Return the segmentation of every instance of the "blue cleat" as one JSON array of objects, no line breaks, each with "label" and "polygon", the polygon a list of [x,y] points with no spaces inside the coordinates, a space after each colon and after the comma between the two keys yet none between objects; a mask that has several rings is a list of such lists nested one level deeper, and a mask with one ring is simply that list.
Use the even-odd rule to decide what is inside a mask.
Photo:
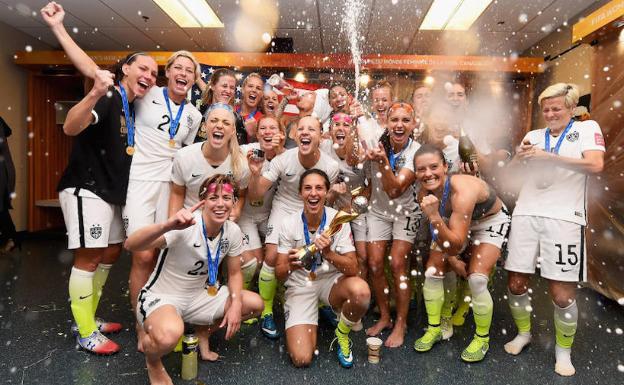
[{"label": "blue cleat", "polygon": [[261,323],[261,328],[262,332],[267,338],[275,340],[279,338],[280,336],[279,332],[277,331],[277,327],[272,314],[267,314],[262,318]]}]

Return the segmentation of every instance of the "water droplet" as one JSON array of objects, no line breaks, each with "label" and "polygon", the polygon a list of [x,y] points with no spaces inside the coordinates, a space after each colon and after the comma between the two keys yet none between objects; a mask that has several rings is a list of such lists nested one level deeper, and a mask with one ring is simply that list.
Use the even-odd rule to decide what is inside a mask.
[{"label": "water droplet", "polygon": [[524,13],[521,13],[518,18],[518,21],[523,24],[528,22],[528,15]]},{"label": "water droplet", "polygon": [[25,51],[30,53],[30,51],[31,53],[33,49],[31,45],[26,45],[25,47]]},{"label": "water droplet", "polygon": [[406,290],[407,288],[408,287],[406,282],[401,282],[399,286],[400,289],[402,290]]},{"label": "water droplet", "polygon": [[79,31],[80,30],[76,27],[73,27],[72,30],[73,33],[77,34]]}]

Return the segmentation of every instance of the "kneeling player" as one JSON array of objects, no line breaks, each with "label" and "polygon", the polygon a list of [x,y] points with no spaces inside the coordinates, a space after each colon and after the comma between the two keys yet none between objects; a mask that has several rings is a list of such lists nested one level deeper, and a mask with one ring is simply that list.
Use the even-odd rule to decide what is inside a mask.
[{"label": "kneeling player", "polygon": [[[150,383],[171,383],[160,358],[173,350],[184,331],[184,322],[200,325],[218,325],[222,328],[227,326],[225,338],[229,339],[239,330],[241,320],[258,314],[264,305],[257,294],[242,289],[242,276],[240,266],[240,256],[243,249],[241,232],[237,225],[228,219],[236,198],[234,183],[229,177],[218,174],[207,179],[200,188],[200,202],[188,210],[183,208],[165,222],[148,226],[136,231],[126,240],[125,247],[131,251],[162,248],[155,270],[140,292],[138,300],[137,317],[146,332],[143,344]],[[217,273],[222,255],[227,258],[228,286],[219,287]],[[203,205],[203,210],[192,213]]]},{"label": "kneeling player", "polygon": [[[285,282],[286,290],[284,310],[285,314],[287,348],[295,367],[308,366],[312,359],[317,340],[318,308],[319,300],[330,306],[336,311],[340,311],[340,319],[335,331],[338,347],[337,354],[341,366],[348,368],[354,366],[348,335],[352,328],[364,315],[368,307],[370,299],[370,291],[365,281],[358,277],[358,264],[349,226],[344,226],[331,238],[323,233],[329,226],[337,211],[324,205],[330,182],[328,176],[322,170],[312,169],[302,173],[299,184],[299,193],[304,203],[304,209],[285,218],[279,235],[278,256],[276,267],[277,278]],[[311,243],[315,244],[319,251],[310,271],[304,270],[296,254],[299,248]]]}]

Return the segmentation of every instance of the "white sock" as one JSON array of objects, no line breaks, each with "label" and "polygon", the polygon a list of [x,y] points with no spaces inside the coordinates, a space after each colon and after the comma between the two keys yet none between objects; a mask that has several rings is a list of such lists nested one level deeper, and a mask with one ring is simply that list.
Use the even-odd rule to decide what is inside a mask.
[{"label": "white sock", "polygon": [[507,353],[514,355],[520,354],[524,347],[528,345],[531,341],[531,332],[519,332],[517,336],[512,340],[504,345],[504,348]]},{"label": "white sock", "polygon": [[555,369],[556,373],[562,376],[571,376],[575,374],[575,369],[571,361],[571,348],[565,348],[555,345],[556,360]]}]

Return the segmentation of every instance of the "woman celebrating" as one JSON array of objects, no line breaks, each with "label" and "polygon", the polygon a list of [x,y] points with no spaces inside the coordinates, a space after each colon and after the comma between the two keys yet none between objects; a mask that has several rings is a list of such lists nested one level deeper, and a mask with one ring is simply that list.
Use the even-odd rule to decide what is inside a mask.
[{"label": "woman celebrating", "polygon": [[[68,249],[75,249],[74,262],[69,281],[69,291],[72,313],[76,322],[77,342],[81,348],[96,354],[113,354],[119,350],[119,346],[100,333],[119,332],[121,324],[104,322],[95,317],[104,284],[112,265],[120,256],[124,234],[120,208],[125,204],[131,162],[134,151],[134,101],[146,95],[157,79],[158,67],[153,58],[140,52],[130,54],[115,68],[115,74],[98,69],[97,65],[75,44],[63,26],[64,9],[52,1],[41,10],[42,17],[54,32],[69,57],[84,74],[95,79],[93,88],[81,101],[69,111],[64,126],[64,131],[67,135],[76,136],[68,165],[58,184],[59,197],[68,235]],[[114,91],[107,95],[114,84]]]},{"label": "woman celebrating", "polygon": [[424,239],[426,234],[421,228],[421,212],[415,200],[413,157],[420,145],[410,137],[415,124],[413,109],[408,103],[394,103],[388,110],[387,132],[383,134],[378,148],[369,149],[367,154],[371,175],[371,210],[367,213],[368,243],[367,251],[370,277],[372,281],[374,295],[382,316],[375,325],[367,330],[367,335],[376,336],[385,329],[393,327],[388,300],[388,287],[384,273],[384,258],[388,241],[392,240],[390,264],[394,280],[397,309],[397,319],[392,332],[384,344],[389,347],[398,347],[403,344],[407,326],[407,316],[411,291],[407,268],[409,264],[409,255],[417,235]]},{"label": "woman celebrating", "polygon": [[257,141],[256,135],[257,125],[261,117],[263,116],[259,109],[263,99],[263,95],[264,81],[258,73],[251,73],[244,79],[242,86],[242,97],[241,104],[236,106],[235,110],[242,118],[244,125],[246,136],[239,144],[245,144],[255,142]]},{"label": "woman celebrating", "polygon": [[[285,218],[279,235],[278,260],[275,271],[278,279],[284,281],[287,288],[284,307],[287,348],[295,367],[308,366],[312,360],[317,341],[318,309],[319,300],[341,313],[335,333],[338,344],[337,354],[340,365],[346,368],[352,367],[354,361],[348,335],[354,325],[358,323],[367,310],[370,299],[370,291],[366,282],[358,276],[358,267],[349,226],[344,226],[331,238],[324,233],[338,211],[324,206],[330,183],[327,174],[317,169],[309,169],[302,174],[299,183],[299,193],[304,205],[303,210],[292,213]],[[314,243],[319,250],[310,270],[304,270],[297,254],[298,248]]]},{"label": "woman celebrating", "polygon": [[[125,245],[128,250],[135,251],[162,248],[157,267],[140,293],[137,315],[146,332],[143,344],[150,384],[168,384],[172,382],[161,361],[161,357],[173,350],[184,331],[184,322],[200,325],[226,327],[225,339],[229,339],[239,330],[241,321],[258,313],[262,307],[262,301],[257,294],[242,289],[242,277],[240,267],[240,255],[243,250],[242,233],[236,224],[228,220],[237,197],[236,184],[228,176],[216,174],[203,181],[198,197],[201,201],[188,209],[183,208],[164,222],[147,226],[133,233],[126,241]],[[228,273],[228,285],[221,287],[217,279],[218,268],[225,257]],[[194,212],[202,206],[202,210]]]},{"label": "woman celebrating", "polygon": [[594,120],[579,122],[572,120],[573,112],[579,98],[578,88],[571,84],[559,83],[546,88],[537,99],[548,128],[531,131],[524,138],[513,161],[514,167],[526,171],[528,177],[518,178],[524,181],[513,214],[509,245],[509,253],[505,266],[508,273],[509,305],[519,333],[514,339],[505,345],[505,351],[517,356],[531,340],[531,319],[528,289],[529,279],[540,259],[540,275],[547,279],[554,306],[554,320],[556,339],[555,351],[556,355],[555,372],[563,376],[575,375],[575,369],[571,361],[571,349],[577,328],[578,310],[576,299],[577,284],[586,280],[587,268],[585,254],[585,227],[587,223],[586,204],[587,176],[601,172],[604,164],[605,141],[599,126]]},{"label": "woman celebrating", "polygon": [[[424,336],[415,341],[414,347],[416,351],[423,352],[429,351],[442,337],[442,331],[440,325],[440,316],[445,297],[443,280],[449,266],[459,275],[468,279],[472,295],[472,302],[476,333],[471,343],[461,354],[462,361],[475,362],[483,360],[489,348],[489,332],[493,311],[493,301],[487,287],[488,278],[497,260],[509,226],[510,218],[502,202],[491,187],[481,179],[468,175],[448,175],[448,167],[442,151],[435,146],[426,144],[419,149],[414,156],[416,176],[422,187],[419,196],[422,210],[429,220],[432,236],[431,250],[427,264],[423,290],[429,326]],[[468,261],[464,262],[457,257],[466,248]]]},{"label": "woman celebrating", "polygon": [[[218,103],[226,104],[233,106],[234,102],[234,98],[236,91],[236,73],[229,69],[225,68],[221,68],[214,71],[210,78],[208,85],[200,77],[196,78],[196,83],[202,92],[202,97],[199,109],[204,116],[209,107],[213,104]],[[208,137],[202,124],[194,141],[197,142],[206,140]]]}]

